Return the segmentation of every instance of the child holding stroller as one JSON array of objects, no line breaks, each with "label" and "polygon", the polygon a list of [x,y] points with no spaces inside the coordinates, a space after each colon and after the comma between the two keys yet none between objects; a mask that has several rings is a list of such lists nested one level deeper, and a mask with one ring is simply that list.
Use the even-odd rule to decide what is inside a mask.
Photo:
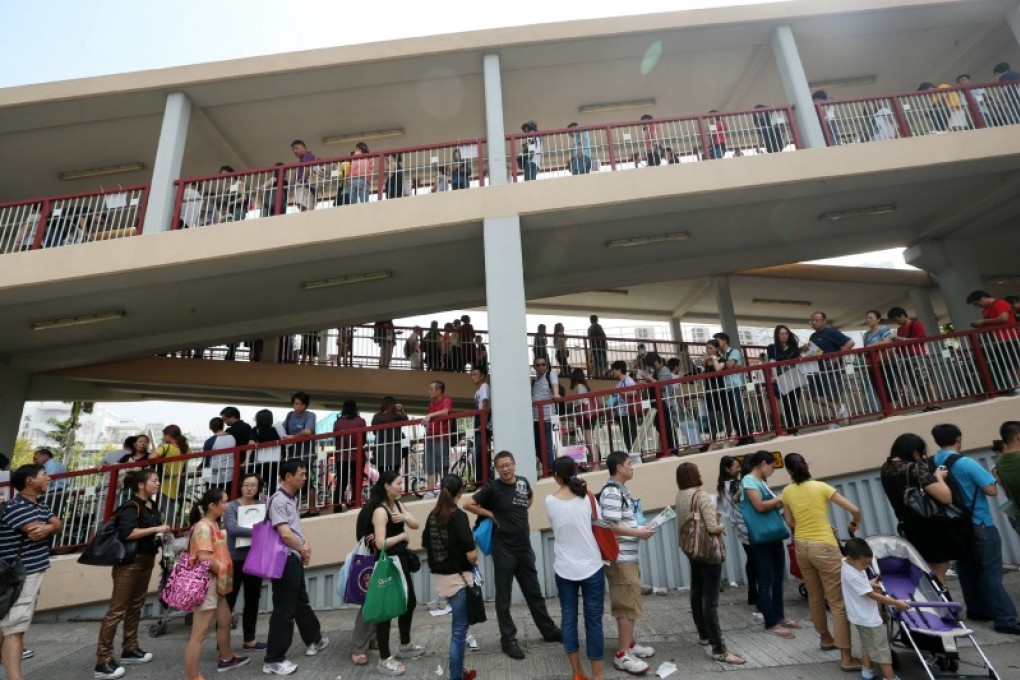
[{"label": "child holding stroller", "polygon": [[874,664],[877,664],[884,680],[899,680],[892,668],[892,653],[878,605],[882,604],[896,607],[904,612],[911,608],[906,601],[895,599],[877,591],[877,580],[870,581],[866,573],[873,560],[873,551],[865,540],[853,537],[845,545],[845,557],[841,565],[841,585],[847,616],[858,632],[863,650],[861,676],[866,680],[875,678]]}]

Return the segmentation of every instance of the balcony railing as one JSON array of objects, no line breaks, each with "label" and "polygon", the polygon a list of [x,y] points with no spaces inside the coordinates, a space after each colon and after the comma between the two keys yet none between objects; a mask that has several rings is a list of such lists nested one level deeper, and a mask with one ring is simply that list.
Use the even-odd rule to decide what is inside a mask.
[{"label": "balcony railing", "polygon": [[817,108],[827,142],[829,146],[937,134],[1020,123],[1020,94],[1017,83],[987,83],[906,93],[818,103]]},{"label": "balcony railing", "polygon": [[0,254],[121,238],[140,234],[148,193],[147,184],[85,193],[73,194],[0,204]]},{"label": "balcony railing", "polygon": [[782,107],[766,107],[740,112],[712,113],[693,116],[636,121],[507,135],[507,157],[514,182],[673,164],[799,149],[799,137],[792,120],[792,107]]},{"label": "balcony railing", "polygon": [[319,160],[180,180],[177,184],[177,196],[173,228],[189,228],[302,211],[326,209],[345,205],[484,186],[484,139],[471,139],[429,146],[412,147]]}]

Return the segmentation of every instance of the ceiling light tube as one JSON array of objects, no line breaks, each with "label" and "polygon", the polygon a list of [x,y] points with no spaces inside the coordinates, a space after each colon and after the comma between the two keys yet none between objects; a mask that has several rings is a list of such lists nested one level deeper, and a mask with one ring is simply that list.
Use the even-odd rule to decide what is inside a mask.
[{"label": "ceiling light tube", "polygon": [[600,103],[581,105],[578,110],[582,114],[646,108],[653,108],[656,104],[656,100],[653,98],[616,102]]},{"label": "ceiling light tube", "polygon": [[324,137],[322,142],[326,145],[334,145],[354,142],[376,140],[404,136],[404,130],[400,128],[383,130],[370,131]]},{"label": "ceiling light tube", "polygon": [[690,236],[689,232],[677,232],[671,233],[647,236],[643,236],[621,239],[606,240],[604,245],[608,248],[616,248],[640,246],[667,242],[682,241],[689,240]]},{"label": "ceiling light tube", "polygon": [[37,331],[68,327],[84,325],[123,318],[126,313],[124,310],[113,310],[94,314],[34,322],[30,325],[33,331]]},{"label": "ceiling light tube", "polygon": [[69,171],[59,173],[59,179],[63,181],[70,181],[80,179],[104,176],[139,171],[145,169],[145,164],[141,162],[130,163]]},{"label": "ceiling light tube", "polygon": [[338,277],[301,283],[301,290],[308,291],[344,285],[372,281],[387,279],[392,277],[393,272],[389,270],[373,272]]},{"label": "ceiling light tube", "polygon": [[817,218],[821,220],[836,221],[849,218],[867,216],[872,216],[893,213],[897,211],[897,206],[894,204],[881,205],[820,213]]},{"label": "ceiling light tube", "polygon": [[812,305],[812,301],[800,300],[768,299],[764,298],[752,298],[752,304],[769,305],[777,305],[798,306],[809,307]]},{"label": "ceiling light tube", "polygon": [[878,77],[874,75],[864,75],[862,76],[856,76],[852,77],[813,81],[808,84],[810,89],[843,87],[872,85],[876,83]]}]

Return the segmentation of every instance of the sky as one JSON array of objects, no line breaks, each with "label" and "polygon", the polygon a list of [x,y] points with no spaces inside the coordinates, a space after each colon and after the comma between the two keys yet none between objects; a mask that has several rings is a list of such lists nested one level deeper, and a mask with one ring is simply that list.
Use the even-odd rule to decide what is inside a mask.
[{"label": "sky", "polygon": [[[399,1],[382,5],[321,0],[147,0],[49,0],[3,0],[2,7],[6,32],[0,44],[0,88],[301,50],[517,25],[727,6],[760,4],[763,0],[649,0],[631,5],[614,0],[555,0],[538,6],[496,1],[447,0],[441,3]],[[187,432],[203,433],[209,419],[227,404],[204,404],[150,401],[107,404],[115,414],[142,422],[179,423]],[[823,261],[827,264],[905,268],[900,249]],[[586,320],[529,315],[528,326],[563,320],[569,331],[586,327]],[[606,330],[641,325],[659,325],[630,319],[603,319]],[[427,323],[436,313],[397,321],[410,324]],[[488,327],[484,313],[471,312],[478,328]],[[441,312],[442,318],[460,316],[460,309]],[[283,416],[286,405],[267,405]],[[244,416],[250,421],[256,408],[244,408]]]}]

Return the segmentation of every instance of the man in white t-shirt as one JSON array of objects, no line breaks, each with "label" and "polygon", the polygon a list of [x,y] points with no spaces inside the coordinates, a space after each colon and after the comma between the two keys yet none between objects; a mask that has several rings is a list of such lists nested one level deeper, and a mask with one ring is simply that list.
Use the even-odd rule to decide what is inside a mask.
[{"label": "man in white t-shirt", "polygon": [[638,540],[647,540],[655,534],[654,530],[638,526],[635,516],[635,502],[625,485],[635,475],[628,453],[617,451],[607,456],[606,463],[610,476],[599,495],[599,500],[602,517],[611,524],[620,547],[619,558],[605,569],[611,602],[611,610],[618,623],[618,647],[613,659],[614,668],[636,675],[644,674],[650,666],[642,659],[655,655],[652,647],[637,644],[634,635],[634,627],[642,612],[641,589],[638,549]]},{"label": "man in white t-shirt", "polygon": [[[483,469],[489,460],[488,467],[491,467],[491,458],[490,454],[492,443],[492,422],[491,413],[486,414],[485,438],[483,447],[482,428],[482,419],[480,415],[476,415],[474,425],[475,429],[474,438],[474,470],[475,480],[480,481],[483,477]],[[484,366],[474,366],[471,371],[471,380],[475,386],[474,401],[476,410],[490,409],[491,389],[486,380],[488,372]],[[492,479],[491,473],[487,478]]]},{"label": "man in white t-shirt", "polygon": [[[542,417],[540,421],[539,409],[538,405],[533,405],[533,419],[534,437],[536,457],[541,457],[543,440],[545,444],[545,458],[547,470],[551,470],[556,454],[553,444],[552,421],[556,409],[554,404],[547,403],[542,408]],[[532,379],[532,402],[545,401],[559,396],[559,374],[549,366],[548,358],[539,356],[535,359],[533,364],[536,376]]]}]

